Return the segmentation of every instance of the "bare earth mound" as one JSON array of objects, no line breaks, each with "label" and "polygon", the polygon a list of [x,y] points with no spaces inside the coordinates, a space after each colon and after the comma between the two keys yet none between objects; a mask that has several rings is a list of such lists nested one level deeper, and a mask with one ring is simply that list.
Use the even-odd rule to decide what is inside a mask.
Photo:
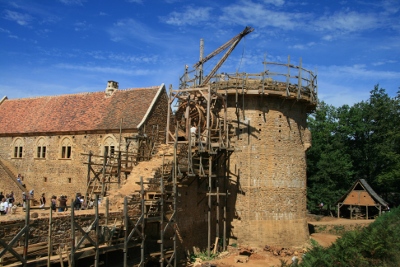
[{"label": "bare earth mound", "polygon": [[[288,256],[275,255],[271,251],[266,251],[262,248],[251,248],[255,252],[248,256],[247,262],[237,262],[240,252],[244,248],[229,248],[228,253],[223,254],[222,258],[211,261],[209,262],[215,266],[227,267],[234,266],[245,266],[264,267],[281,266],[281,261],[286,261],[289,265],[295,255],[300,261],[302,256],[310,246],[310,242],[306,243],[302,248],[292,249],[295,254]],[[318,221],[312,220],[308,223],[321,228],[328,232],[318,232],[310,234],[310,239],[314,240],[320,245],[324,247],[328,247],[340,237],[340,235],[329,233],[329,231],[344,227],[345,231],[367,226],[375,220],[354,220],[330,217],[321,217]],[[203,266],[209,266],[202,262]]]}]

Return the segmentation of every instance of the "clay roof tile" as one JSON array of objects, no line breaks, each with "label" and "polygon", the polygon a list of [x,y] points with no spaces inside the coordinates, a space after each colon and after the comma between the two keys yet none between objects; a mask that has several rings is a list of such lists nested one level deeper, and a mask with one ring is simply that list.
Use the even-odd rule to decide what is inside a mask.
[{"label": "clay roof tile", "polygon": [[106,130],[115,130],[120,128],[121,118],[122,120],[122,129],[136,129],[137,125],[141,122],[153,100],[155,98],[160,87],[151,87],[149,88],[141,88],[120,90],[116,90],[111,96],[107,97],[104,92],[83,93],[66,95],[16,99],[8,99],[0,104],[0,135],[15,134],[60,132]]}]

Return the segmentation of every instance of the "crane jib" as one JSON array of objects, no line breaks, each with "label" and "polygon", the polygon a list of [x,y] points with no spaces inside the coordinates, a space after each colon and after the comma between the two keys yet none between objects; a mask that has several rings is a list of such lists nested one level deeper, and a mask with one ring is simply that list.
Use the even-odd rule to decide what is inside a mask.
[{"label": "crane jib", "polygon": [[193,66],[195,69],[206,62],[213,57],[223,51],[228,47],[233,44],[236,46],[239,41],[245,36],[255,30],[254,29],[254,28],[247,26],[246,26],[244,30],[237,35],[221,46],[215,50],[195,64]]}]

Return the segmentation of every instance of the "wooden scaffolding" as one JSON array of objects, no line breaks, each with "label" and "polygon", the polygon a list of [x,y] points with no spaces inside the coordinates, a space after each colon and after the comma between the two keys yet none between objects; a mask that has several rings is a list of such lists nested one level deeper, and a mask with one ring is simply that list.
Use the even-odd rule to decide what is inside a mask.
[{"label": "wooden scaffolding", "polygon": [[[228,191],[229,177],[229,158],[234,149],[230,142],[232,131],[231,123],[227,120],[226,101],[225,96],[220,95],[211,90],[210,86],[199,88],[182,88],[178,90],[170,89],[170,105],[177,101],[177,109],[175,113],[175,118],[174,127],[167,124],[167,143],[174,143],[179,153],[173,158],[176,165],[177,181],[180,185],[190,185],[197,179],[199,184],[207,183],[208,191],[203,193],[208,200],[208,211],[207,216],[208,220],[208,239],[207,252],[209,256],[212,243],[212,223],[215,222],[215,238],[221,238],[224,251],[227,245],[227,235],[226,231]],[[168,123],[172,121],[172,114],[168,113]],[[196,126],[196,132],[190,129]],[[215,210],[215,214],[212,214],[212,210]]]},{"label": "wooden scaffolding", "polygon": [[[105,197],[110,189],[119,189],[121,184],[122,179],[127,179],[127,177],[138,162],[150,160],[155,153],[161,141],[159,135],[165,132],[158,130],[158,125],[154,125],[149,134],[141,133],[129,137],[125,137],[125,150],[105,149],[103,155],[94,155],[91,151],[87,154],[81,154],[88,157],[88,161],[83,163],[88,166],[87,171],[87,186],[84,195],[85,202],[93,201],[95,197],[101,198]],[[133,143],[137,144],[136,150],[130,149]]]},{"label": "wooden scaffolding", "polygon": [[[145,181],[140,177],[140,189],[136,194],[124,198],[123,215],[121,219],[116,218],[112,221],[109,211],[109,203],[107,197],[103,203],[104,213],[100,217],[99,208],[99,200],[96,195],[93,207],[94,212],[91,216],[88,226],[84,227],[79,222],[79,217],[75,211],[73,201],[70,207],[70,221],[71,237],[69,243],[54,242],[54,230],[53,211],[49,208],[49,226],[47,243],[30,244],[28,240],[34,236],[28,234],[35,226],[30,219],[30,206],[28,201],[25,212],[26,218],[17,235],[11,240],[0,239],[0,245],[4,248],[0,249],[0,265],[5,264],[9,266],[49,266],[58,262],[62,267],[66,261],[70,267],[78,266],[77,261],[90,257],[94,259],[93,267],[101,266],[100,255],[119,250],[123,252],[123,266],[144,266],[148,261],[156,259],[162,267],[176,267],[177,262],[176,253],[176,245],[177,229],[175,220],[177,200],[176,181],[176,169],[171,162],[165,162],[155,177],[149,178]],[[145,229],[154,224],[159,230],[159,235],[155,237],[148,234]],[[140,250],[140,257],[128,260],[129,252],[135,248]],[[152,242],[158,244],[158,249],[148,245]],[[8,229],[11,225],[5,225],[3,229]]]}]

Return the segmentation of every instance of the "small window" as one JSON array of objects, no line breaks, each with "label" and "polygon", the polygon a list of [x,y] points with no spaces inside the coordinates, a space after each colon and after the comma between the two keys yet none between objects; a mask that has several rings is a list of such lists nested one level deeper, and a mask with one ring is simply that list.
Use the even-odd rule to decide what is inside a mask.
[{"label": "small window", "polygon": [[23,148],[22,146],[17,146],[15,147],[14,148],[14,157],[17,158],[22,158]]},{"label": "small window", "polygon": [[72,155],[72,151],[71,142],[69,138],[64,138],[61,144],[61,158],[64,159],[71,159]]},{"label": "small window", "polygon": [[115,147],[116,141],[113,137],[112,135],[107,135],[103,141],[103,144],[104,148],[103,152],[106,156],[110,156],[114,155],[115,151]]},{"label": "small window", "polygon": [[46,146],[44,138],[40,138],[37,143],[37,152],[36,157],[39,158],[46,158]]},{"label": "small window", "polygon": [[104,148],[106,156],[107,155],[113,155],[115,152],[115,147],[113,146],[105,146]]},{"label": "small window", "polygon": [[23,142],[21,138],[17,138],[16,140],[15,138],[14,145],[13,158],[22,158],[23,156]]},{"label": "small window", "polygon": [[69,158],[67,159],[71,158],[71,146],[62,146],[62,156],[60,157],[65,158]]}]

